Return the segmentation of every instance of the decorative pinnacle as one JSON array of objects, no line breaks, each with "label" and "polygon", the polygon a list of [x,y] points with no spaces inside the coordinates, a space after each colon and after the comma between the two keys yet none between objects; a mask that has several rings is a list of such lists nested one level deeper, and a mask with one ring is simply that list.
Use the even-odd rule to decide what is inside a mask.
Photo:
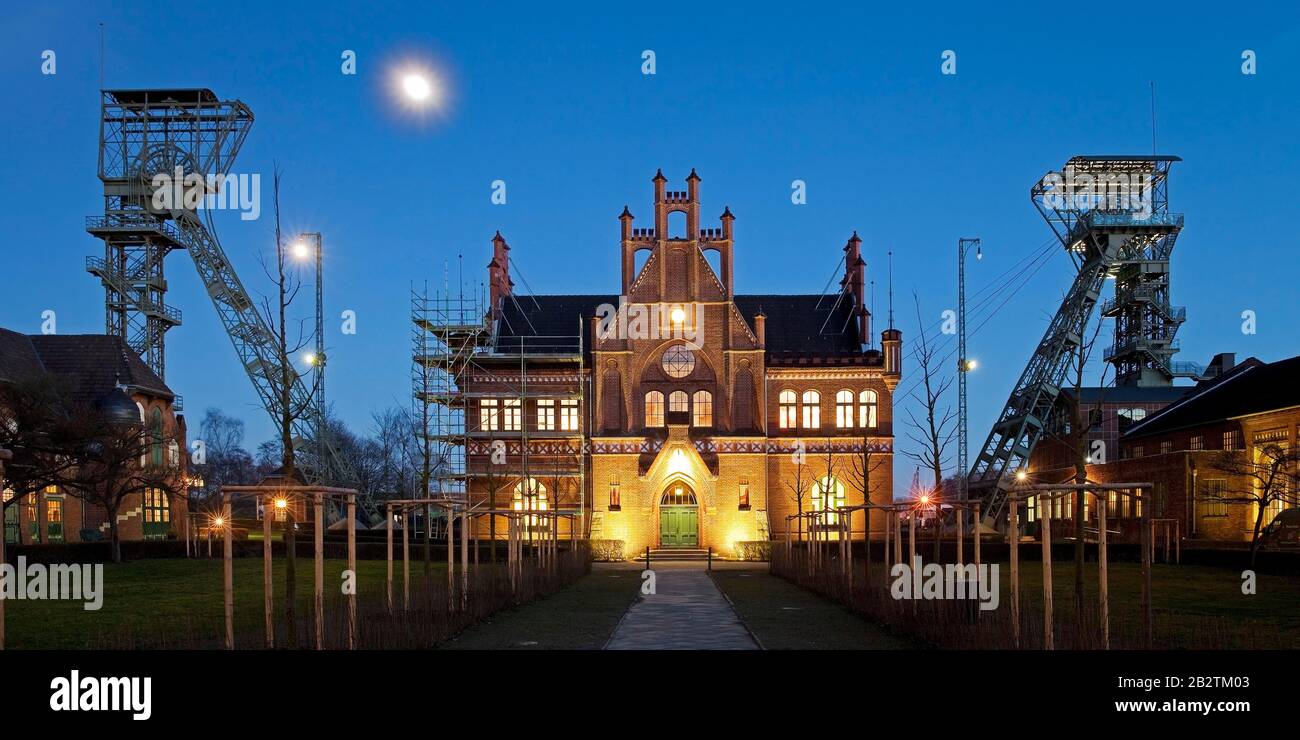
[{"label": "decorative pinnacle", "polygon": [[686,179],[689,181],[698,181],[701,179],[696,172],[696,171],[693,167],[691,171]]},{"label": "decorative pinnacle", "polygon": [[663,174],[661,169],[657,169],[657,173],[652,180],[658,182],[666,182],[667,178]]},{"label": "decorative pinnacle", "polygon": [[730,219],[734,220],[734,216],[730,210],[729,206],[725,206],[723,214],[719,217],[722,219]]},{"label": "decorative pinnacle", "polygon": [[629,219],[634,218],[630,212],[628,207],[625,203],[625,207],[619,217],[621,219]]}]

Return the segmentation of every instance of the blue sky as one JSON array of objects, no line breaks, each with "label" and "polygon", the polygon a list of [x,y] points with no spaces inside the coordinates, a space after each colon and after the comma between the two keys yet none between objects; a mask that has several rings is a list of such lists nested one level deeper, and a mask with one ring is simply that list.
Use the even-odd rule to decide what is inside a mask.
[{"label": "blue sky", "polygon": [[[475,10],[462,3],[151,3],[9,4],[0,14],[0,90],[12,105],[0,121],[4,158],[0,197],[8,204],[0,282],[0,327],[38,333],[43,310],[56,310],[61,333],[102,332],[102,291],[82,266],[101,246],[84,232],[84,218],[102,207],[95,171],[100,20],[106,23],[106,87],[206,87],[249,104],[257,118],[234,171],[263,175],[263,219],[218,214],[219,235],[247,285],[266,289],[257,256],[273,245],[268,186],[274,161],[283,169],[285,227],[325,234],[329,312],[357,311],[358,333],[330,333],[332,404],[346,422],[365,428],[374,409],[408,403],[409,289],[412,280],[439,284],[463,253],[467,278],[482,279],[494,230],[506,234],[521,272],[539,293],[618,291],[618,213],[626,203],[644,224],[650,213],[650,176],[661,166],[675,188],[694,166],[702,177],[705,227],[728,205],[736,215],[736,285],[739,292],[817,292],[828,281],[850,232],[861,234],[883,329],[887,249],[893,249],[897,321],[909,340],[916,334],[911,292],[919,293],[928,323],[955,303],[955,242],[961,235],[982,237],[986,258],[968,271],[972,293],[1052,237],[1027,197],[1031,184],[1074,154],[1151,152],[1150,82],[1156,82],[1159,151],[1183,157],[1171,174],[1171,206],[1187,216],[1174,258],[1174,301],[1188,306],[1180,358],[1203,362],[1219,350],[1271,360],[1295,355],[1300,338],[1291,283],[1299,268],[1293,198],[1300,110],[1300,11],[1288,4],[1130,6],[1104,19],[1027,4],[998,13],[933,4],[843,8],[816,4],[565,6],[496,2]],[[184,396],[192,418],[214,405],[247,419],[251,445],[273,434],[184,253],[169,261],[170,301],[185,312],[185,324],[168,335],[168,381]],[[971,378],[972,448],[979,444],[1073,274],[1069,260],[1057,253],[969,342],[981,368]],[[421,123],[393,109],[385,90],[393,68],[410,60],[432,65],[449,84],[450,103],[441,118]],[[792,205],[789,188],[796,178],[807,182],[807,205]],[[340,74],[344,49],[356,51],[358,75]],[[941,75],[941,53],[956,51],[957,75]],[[507,182],[507,204],[490,203],[492,181]],[[41,53],[57,53],[57,75],[41,75]],[[1241,54],[1254,50],[1259,74],[1243,76]],[[1257,312],[1257,334],[1240,332],[1243,310]],[[656,75],[640,73],[645,49],[656,52]],[[905,486],[913,466],[900,458],[895,475]]]}]

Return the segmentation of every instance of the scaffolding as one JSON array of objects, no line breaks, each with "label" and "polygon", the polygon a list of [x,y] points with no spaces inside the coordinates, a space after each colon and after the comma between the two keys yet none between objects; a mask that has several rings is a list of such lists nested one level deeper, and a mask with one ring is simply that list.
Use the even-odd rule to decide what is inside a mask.
[{"label": "scaffolding", "polygon": [[[539,336],[528,322],[517,297],[506,296],[522,326],[514,326],[499,307],[492,311],[481,296],[453,295],[450,289],[430,294],[427,287],[411,287],[412,390],[415,433],[429,470],[423,472],[426,498],[473,504],[486,502],[493,511],[501,507],[497,495],[487,496],[509,490],[506,507],[520,512],[547,511],[561,514],[561,491],[551,490],[549,497],[540,480],[576,481],[576,506],[568,506],[572,539],[585,532],[586,466],[588,417],[586,372],[580,320],[575,316],[575,335]],[[491,424],[469,410],[484,401],[494,401]],[[558,414],[543,425],[538,401],[550,401]],[[566,416],[564,400],[578,402],[573,416]],[[507,538],[508,527],[494,529],[496,539]],[[532,528],[524,527],[523,538],[530,539]],[[534,463],[539,454],[546,462]]]}]

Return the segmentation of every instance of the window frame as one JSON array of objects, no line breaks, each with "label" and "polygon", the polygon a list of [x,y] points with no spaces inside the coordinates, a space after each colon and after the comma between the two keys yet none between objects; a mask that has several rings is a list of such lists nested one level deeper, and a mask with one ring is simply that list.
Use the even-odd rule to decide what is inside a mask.
[{"label": "window frame", "polygon": [[808,429],[820,429],[820,406],[821,396],[820,392],[814,389],[807,389],[800,395],[800,419],[802,423],[801,428]]},{"label": "window frame", "polygon": [[713,427],[713,397],[710,391],[701,389],[694,392],[691,396],[691,423],[692,427],[709,428]]},{"label": "window frame", "polygon": [[643,409],[645,420],[644,425],[649,428],[660,428],[666,426],[666,401],[664,393],[659,390],[652,390],[645,393],[643,401],[644,405]]}]

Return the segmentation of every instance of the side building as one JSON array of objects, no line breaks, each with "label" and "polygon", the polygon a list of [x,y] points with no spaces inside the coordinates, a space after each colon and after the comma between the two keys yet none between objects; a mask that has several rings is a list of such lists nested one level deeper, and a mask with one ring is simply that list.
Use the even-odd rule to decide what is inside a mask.
[{"label": "side building", "polygon": [[[103,335],[27,335],[0,328],[0,384],[15,387],[25,383],[48,383],[56,394],[61,414],[73,414],[93,408],[137,421],[158,440],[137,464],[171,469],[179,482],[186,477],[186,430],[179,397],[118,337]],[[20,497],[6,485],[4,492],[4,536],[9,544],[52,544],[108,540],[110,526],[106,508],[54,485]],[[173,538],[179,536],[188,510],[184,491],[171,495],[155,487],[127,494],[115,516],[121,541]],[[0,416],[9,417],[8,411],[0,408]]]}]

